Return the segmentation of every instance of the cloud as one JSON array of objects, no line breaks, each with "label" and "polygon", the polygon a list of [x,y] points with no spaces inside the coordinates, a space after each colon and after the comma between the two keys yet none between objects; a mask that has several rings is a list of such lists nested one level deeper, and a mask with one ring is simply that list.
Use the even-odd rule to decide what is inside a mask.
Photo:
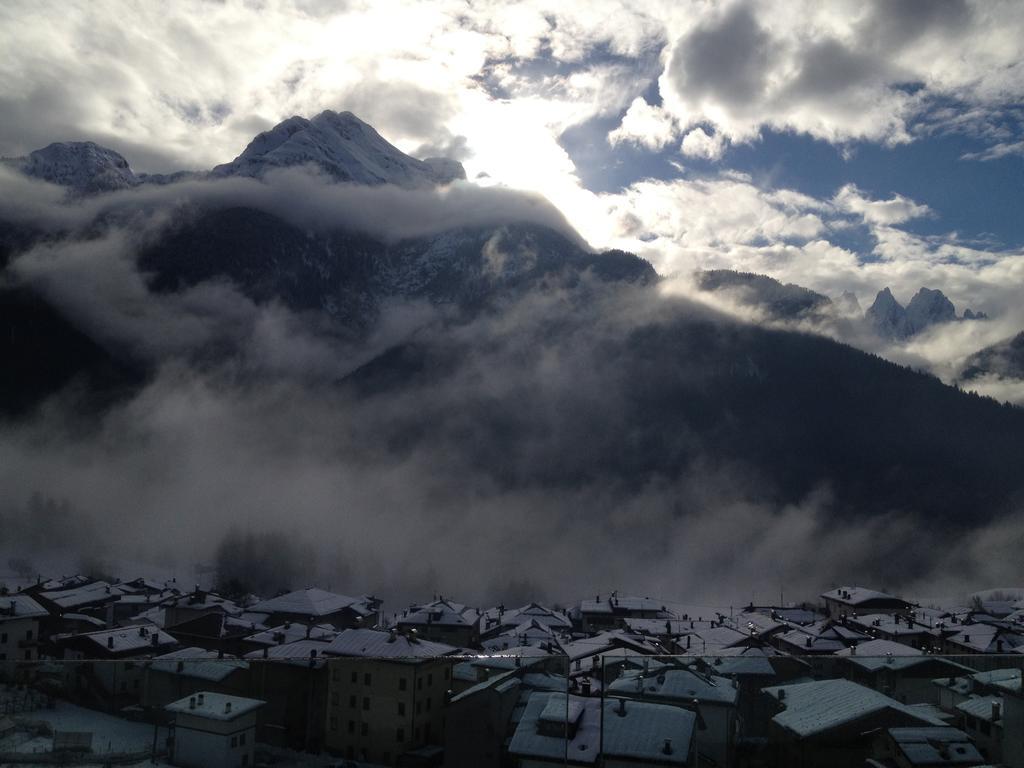
[{"label": "cloud", "polygon": [[672,116],[660,108],[649,104],[641,97],[636,97],[623,117],[620,125],[608,135],[608,141],[613,145],[623,142],[632,142],[653,150],[658,150],[673,141],[676,136],[676,130]]},{"label": "cloud", "polygon": [[709,135],[702,127],[696,127],[687,133],[683,139],[681,146],[681,150],[684,155],[694,157],[700,157],[711,160],[716,160],[720,158],[725,148],[725,142],[721,134],[715,134]]},{"label": "cloud", "polygon": [[887,200],[873,200],[866,196],[854,184],[847,184],[840,189],[833,198],[833,202],[839,210],[855,214],[861,217],[866,223],[880,225],[892,225],[901,224],[913,219],[932,215],[932,211],[925,205],[918,204],[913,201],[898,194]]}]

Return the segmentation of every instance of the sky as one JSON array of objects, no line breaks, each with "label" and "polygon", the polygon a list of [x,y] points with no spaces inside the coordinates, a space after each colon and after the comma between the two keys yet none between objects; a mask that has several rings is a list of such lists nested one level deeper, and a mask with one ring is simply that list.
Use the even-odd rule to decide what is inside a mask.
[{"label": "sky", "polygon": [[406,152],[459,158],[476,182],[536,191],[549,198],[592,245],[630,250],[648,258],[664,276],[704,267],[725,267],[761,272],[833,295],[852,289],[865,307],[886,284],[904,304],[921,285],[943,289],[957,305],[1013,318],[976,332],[997,338],[1020,320],[1012,310],[1024,273],[1024,216],[1020,216],[1024,157],[1024,12],[1018,3],[923,0],[919,2],[521,2],[237,2],[123,3],[7,2],[0,10],[0,155],[17,156],[56,140],[91,139],[122,152],[137,172],[207,168],[235,157],[255,134],[290,116],[348,109]]}]

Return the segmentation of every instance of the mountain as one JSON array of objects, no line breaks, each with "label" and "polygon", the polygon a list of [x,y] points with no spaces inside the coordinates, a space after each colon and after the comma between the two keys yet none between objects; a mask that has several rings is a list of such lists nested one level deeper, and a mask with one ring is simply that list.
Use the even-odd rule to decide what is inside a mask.
[{"label": "mountain", "polygon": [[57,142],[18,158],[4,158],[3,163],[29,176],[66,187],[76,194],[89,194],[114,191],[131,187],[141,183],[139,178],[132,172],[126,159],[117,152],[90,142]]},{"label": "mountain", "polygon": [[[663,490],[675,517],[712,507],[710,487],[721,474],[776,510],[820,493],[836,500],[822,513],[832,527],[899,512],[928,533],[959,532],[1005,513],[1022,499],[1018,451],[1024,437],[1024,412],[945,386],[938,380],[819,336],[758,327],[653,289],[658,277],[647,261],[620,251],[596,253],[549,227],[523,221],[454,227],[438,233],[389,241],[339,226],[301,227],[270,209],[179,200],[170,194],[165,227],[155,234],[133,230],[144,217],[127,215],[91,222],[72,236],[85,240],[119,227],[137,256],[154,303],[204,284],[230,282],[258,304],[293,308],[295,320],[353,340],[355,371],[314,391],[345,416],[348,443],[400,465],[412,452],[468,470],[481,486],[546,493],[549,488],[601,488],[633,499]],[[100,409],[138,383],[128,351],[103,344],[28,285],[0,300],[0,354],[17,364],[1,404],[9,418],[19,418],[71,381],[104,395]],[[442,182],[444,165],[409,159],[352,116],[325,113],[311,120],[294,118],[255,139],[241,156],[211,175],[259,175],[272,168],[312,162],[343,181],[413,187]],[[810,317],[830,306],[822,294],[755,275],[711,271],[697,278],[703,289],[737,291],[775,317]],[[899,331],[949,319],[949,307],[938,292],[922,291],[905,310],[886,288],[866,314],[882,327]],[[393,299],[414,299],[445,308],[384,349],[358,344],[373,336]],[[203,366],[222,366],[248,392],[273,383],[240,364],[247,338],[202,357]],[[9,257],[44,239],[61,243],[67,232],[26,230],[0,225],[0,246]],[[123,321],[146,313],[135,293]],[[48,320],[24,303],[27,297],[39,303]],[[305,398],[300,370],[291,384]],[[896,565],[912,569],[916,558],[906,555]],[[88,188],[77,174],[58,176]],[[590,525],[584,508],[574,525]],[[217,307],[199,306],[217,319]]]},{"label": "mountain", "polygon": [[910,335],[906,315],[906,310],[895,298],[887,286],[878,293],[873,303],[865,313],[865,318],[878,335],[884,338],[905,338]]},{"label": "mountain", "polygon": [[765,275],[738,272],[730,270],[707,270],[696,273],[696,284],[699,290],[714,293],[728,293],[745,305],[757,308],[771,319],[792,320],[820,314],[828,309],[832,302],[828,297],[794,284],[786,284]]},{"label": "mountain", "polygon": [[952,322],[957,319],[954,304],[939,290],[922,287],[907,306],[905,315],[908,334],[914,335],[936,324]]},{"label": "mountain", "polygon": [[965,381],[970,381],[986,375],[992,375],[1006,379],[1024,379],[1024,331],[1012,338],[985,348],[971,355],[965,363],[960,378]]},{"label": "mountain", "polygon": [[465,172],[460,163],[442,158],[415,159],[404,154],[384,139],[370,126],[349,112],[339,113],[327,110],[310,119],[295,116],[258,135],[235,160],[212,169],[211,176],[237,176],[260,177],[272,169],[313,164],[336,180],[364,184],[392,184],[408,188],[442,185],[465,177]]}]

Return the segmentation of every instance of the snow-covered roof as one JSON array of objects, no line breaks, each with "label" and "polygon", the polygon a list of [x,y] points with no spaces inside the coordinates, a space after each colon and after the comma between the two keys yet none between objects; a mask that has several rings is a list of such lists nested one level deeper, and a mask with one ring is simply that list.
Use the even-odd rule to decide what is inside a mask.
[{"label": "snow-covered roof", "polygon": [[0,622],[17,619],[36,618],[48,615],[46,609],[28,595],[20,594],[11,594],[0,597]]},{"label": "snow-covered roof", "polygon": [[764,688],[765,693],[773,697],[784,707],[783,711],[774,716],[773,721],[802,738],[821,733],[872,714],[886,710],[898,712],[925,725],[944,725],[944,723],[927,714],[915,710],[874,690],[844,679],[831,679]]},{"label": "snow-covered roof", "polygon": [[853,606],[863,605],[870,602],[887,603],[901,603],[909,605],[905,600],[882,592],[860,587],[841,587],[821,594],[822,599],[830,600]]},{"label": "snow-covered roof", "polygon": [[197,590],[187,594],[174,595],[164,599],[163,604],[168,607],[175,607],[188,608],[196,610],[216,610],[231,615],[240,615],[243,611],[235,602],[215,593],[203,590]]},{"label": "snow-covered roof", "polygon": [[330,643],[324,640],[302,639],[280,645],[269,646],[245,654],[245,659],[259,660],[266,659],[291,662],[300,665],[308,665],[311,659],[316,659],[317,665],[321,665],[330,650]]},{"label": "snow-covered roof", "polygon": [[220,658],[217,652],[195,647],[191,647],[155,657],[150,666],[151,670],[214,682],[220,682],[239,670],[248,669],[249,663],[240,659]]},{"label": "snow-covered roof", "polygon": [[[1001,718],[1003,706],[1003,699],[999,696],[974,696],[956,705],[956,709],[963,713],[988,722],[994,722]],[[999,718],[993,718],[995,704],[1000,714]]]},{"label": "snow-covered roof", "polygon": [[966,765],[975,766],[983,762],[983,758],[966,733],[958,729],[946,726],[889,728],[887,732],[909,764],[914,765],[931,766],[940,765]]},{"label": "snow-covered roof", "polygon": [[366,599],[361,597],[352,597],[316,588],[310,588],[295,591],[273,598],[261,601],[249,607],[248,611],[270,614],[287,614],[299,617],[319,617],[333,614],[346,608],[358,609],[365,606]]},{"label": "snow-covered roof", "polygon": [[41,592],[39,596],[52,603],[62,609],[68,609],[91,604],[115,600],[123,594],[117,587],[103,581],[99,581],[66,589]]},{"label": "snow-covered roof", "polygon": [[399,617],[397,622],[399,626],[410,625],[420,626],[429,624],[443,626],[460,626],[473,627],[478,625],[480,621],[480,613],[475,609],[446,599],[442,599],[427,604],[410,608],[408,612]]},{"label": "snow-covered roof", "polygon": [[348,629],[339,634],[329,645],[327,652],[332,655],[341,656],[353,656],[369,658],[404,659],[418,659],[450,655],[458,652],[457,648],[445,644],[410,638],[400,632],[391,632],[368,629]]},{"label": "snow-covered roof", "polygon": [[289,622],[284,624],[255,633],[244,638],[246,642],[264,645],[278,645],[304,639],[309,639],[331,641],[339,632],[331,625],[321,625],[309,626],[300,622]]},{"label": "snow-covered roof", "polygon": [[580,602],[579,611],[584,614],[601,614],[610,615],[616,613],[641,612],[656,612],[659,618],[677,618],[664,601],[645,597],[623,596],[612,595],[602,600],[599,595],[595,600],[586,599]]},{"label": "snow-covered roof", "polygon": [[83,640],[93,644],[107,653],[119,654],[169,646],[177,644],[177,639],[156,627],[139,626],[99,630],[70,636],[66,640]]},{"label": "snow-covered roof", "polygon": [[266,703],[260,700],[212,692],[204,691],[168,704],[165,708],[167,711],[222,721],[229,721],[254,711]]},{"label": "snow-covered roof", "polygon": [[625,648],[641,655],[668,655],[666,649],[656,640],[648,636],[637,635],[620,630],[613,630],[600,633],[593,637],[577,639],[570,643],[566,643],[562,646],[565,653],[573,661],[605,653],[618,648]]},{"label": "snow-covered roof", "polygon": [[994,625],[982,623],[975,623],[967,625],[961,625],[958,632],[948,638],[948,642],[984,653],[1001,652],[999,651],[1009,652],[1013,649],[1024,644],[1024,636],[1006,630]]},{"label": "snow-covered roof", "polygon": [[533,602],[519,608],[504,610],[496,607],[488,609],[484,614],[484,618],[491,622],[496,622],[498,626],[507,627],[519,625],[525,621],[534,620],[543,625],[555,628],[571,628],[572,624],[570,619],[566,614]]},{"label": "snow-covered roof", "polygon": [[[567,754],[572,764],[595,764],[603,746],[604,757],[628,759],[649,764],[683,765],[687,763],[696,715],[682,708],[645,702],[608,699],[602,704],[600,699],[567,696],[563,693],[533,692],[530,697],[509,745],[509,753],[521,757],[562,761]],[[570,725],[570,738],[566,741],[563,726],[567,721]]]},{"label": "snow-covered roof", "polygon": [[626,672],[607,687],[608,692],[647,698],[691,702],[695,699],[701,702],[732,705],[737,701],[738,690],[730,679],[712,674],[701,674],[689,669],[664,669],[653,675],[644,676],[641,672]]}]

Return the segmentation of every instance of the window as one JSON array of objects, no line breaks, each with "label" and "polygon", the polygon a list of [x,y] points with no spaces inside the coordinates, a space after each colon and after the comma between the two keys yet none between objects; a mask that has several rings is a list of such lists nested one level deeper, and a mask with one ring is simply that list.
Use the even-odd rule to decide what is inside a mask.
[{"label": "window", "polygon": [[241,766],[248,766],[249,760],[249,754],[247,753],[242,755],[241,762]]},{"label": "window", "polygon": [[239,745],[245,745],[246,743],[246,733],[242,732],[239,736]]},{"label": "window", "polygon": [[336,665],[332,670],[331,675],[332,681],[336,682],[340,682],[340,671]]},{"label": "window", "polygon": [[338,725],[338,720],[336,716],[331,716],[329,720],[330,726],[330,731],[337,731]]},{"label": "window", "polygon": [[6,659],[6,653],[0,653],[0,661],[5,661]]},{"label": "window", "polygon": [[420,677],[416,679],[416,684],[417,690],[422,690],[423,679],[424,678]]},{"label": "window", "polygon": [[370,709],[370,701],[369,697],[363,697],[362,704],[362,709],[365,711]]},{"label": "window", "polygon": [[336,691],[331,693],[331,706],[338,706],[340,703],[340,694]]},{"label": "window", "polygon": [[122,680],[120,683],[120,691],[122,692],[126,692],[127,690],[127,681]]},{"label": "window", "polygon": [[444,669],[444,679],[447,680],[450,678],[450,670],[447,666]]},{"label": "window", "polygon": [[407,688],[407,679],[402,676],[399,680],[399,690],[404,692]]},{"label": "window", "polygon": [[427,678],[427,685],[430,686],[432,685],[432,673],[428,673]]},{"label": "window", "polygon": [[363,736],[367,736],[368,734],[368,722],[362,722],[361,725],[361,735]]},{"label": "window", "polygon": [[355,709],[357,705],[357,699],[355,695],[350,695],[349,700],[349,707],[353,709]]},{"label": "window", "polygon": [[364,676],[364,685],[368,686],[371,685],[371,674],[369,673],[365,673]]},{"label": "window", "polygon": [[405,738],[404,728],[398,728],[396,732],[396,742],[404,742]]},{"label": "window", "polygon": [[351,683],[356,685],[357,681],[357,673],[354,669],[351,673]]},{"label": "window", "polygon": [[399,701],[397,704],[397,715],[401,716],[405,715],[405,702]]},{"label": "window", "polygon": [[26,631],[26,640],[31,641],[33,636],[33,630],[30,629]]},{"label": "window", "polygon": [[234,748],[238,746],[238,740],[237,736],[232,736],[231,739],[231,747]]},{"label": "window", "polygon": [[5,643],[5,645],[8,641],[8,637],[7,633],[4,633],[0,634],[0,643]]},{"label": "window", "polygon": [[349,719],[348,724],[348,733],[350,734],[354,734],[355,730],[355,721]]},{"label": "window", "polygon": [[431,710],[432,706],[431,698],[429,696],[426,700],[426,710],[429,711]]},{"label": "window", "polygon": [[416,705],[416,713],[417,715],[421,713],[421,712],[422,706],[421,708],[422,702],[417,700]]}]

